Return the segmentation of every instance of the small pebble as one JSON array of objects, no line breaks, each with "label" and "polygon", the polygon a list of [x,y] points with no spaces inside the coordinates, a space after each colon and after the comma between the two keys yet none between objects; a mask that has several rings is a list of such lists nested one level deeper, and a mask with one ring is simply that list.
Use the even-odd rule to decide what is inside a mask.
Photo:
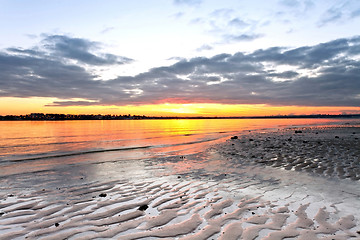
[{"label": "small pebble", "polygon": [[138,209],[138,210],[143,211],[145,211],[148,207],[148,205],[144,204],[146,205],[141,205]]}]

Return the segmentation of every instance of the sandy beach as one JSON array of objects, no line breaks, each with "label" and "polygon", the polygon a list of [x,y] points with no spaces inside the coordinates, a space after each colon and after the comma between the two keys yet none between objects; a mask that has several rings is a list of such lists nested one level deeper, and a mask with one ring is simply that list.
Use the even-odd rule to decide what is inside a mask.
[{"label": "sandy beach", "polygon": [[[78,172],[68,173],[68,169],[63,170],[66,180],[61,184],[54,179],[52,184],[39,181],[31,190],[12,186],[12,181],[22,179],[26,183],[26,176],[16,176],[0,180],[8,188],[2,187],[0,193],[0,239],[224,239],[299,239],[303,240],[316,239],[360,239],[360,129],[358,125],[344,125],[335,127],[313,127],[243,132],[228,138],[225,142],[212,147],[203,152],[190,155],[175,156],[144,160],[140,169],[136,163],[125,162],[116,172],[110,164],[103,171],[101,180],[94,181]],[[36,175],[41,179],[41,172]]]}]

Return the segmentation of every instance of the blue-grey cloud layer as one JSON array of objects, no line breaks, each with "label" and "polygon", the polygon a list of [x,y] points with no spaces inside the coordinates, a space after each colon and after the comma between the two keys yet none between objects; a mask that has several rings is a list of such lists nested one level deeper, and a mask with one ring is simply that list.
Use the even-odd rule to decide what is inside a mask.
[{"label": "blue-grey cloud layer", "polygon": [[89,41],[89,40],[77,38],[71,38],[66,36],[60,35],[54,35],[52,36],[47,36],[43,41],[43,47],[50,52],[51,55],[61,57],[67,59],[75,60],[81,63],[92,65],[108,65],[129,63],[133,59],[122,57],[107,53],[105,54],[95,55],[91,52],[100,48],[99,43]]},{"label": "blue-grey cloud layer", "polygon": [[[56,35],[57,36],[46,36],[40,45],[31,49],[9,48],[0,52],[0,97],[54,97],[70,101],[53,102],[54,106],[85,105],[115,105],[144,104],[177,101],[204,103],[253,104],[318,106],[360,106],[360,37],[340,39],[321,44],[291,49],[279,47],[258,50],[251,53],[220,54],[210,58],[200,57],[187,60],[181,60],[170,66],[153,68],[146,72],[133,76],[123,76],[110,80],[98,80],[98,77],[85,70],[90,66],[126,64],[131,63],[131,59],[110,54],[94,54],[95,50],[99,52],[99,44],[87,40]],[[280,65],[287,66],[287,70],[279,71],[275,68]],[[94,102],[81,101],[75,102],[69,99],[80,98]]]},{"label": "blue-grey cloud layer", "polygon": [[177,4],[182,4],[193,5],[197,5],[201,3],[203,1],[201,0],[174,0],[174,3]]}]

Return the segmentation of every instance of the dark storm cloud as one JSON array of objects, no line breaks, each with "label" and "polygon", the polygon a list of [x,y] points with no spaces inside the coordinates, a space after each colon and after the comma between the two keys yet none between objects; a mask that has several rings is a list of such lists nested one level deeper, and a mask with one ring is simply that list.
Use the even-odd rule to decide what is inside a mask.
[{"label": "dark storm cloud", "polygon": [[269,72],[268,77],[275,77],[285,79],[293,79],[299,75],[297,72],[291,71],[284,71],[286,72],[276,73],[270,73]]},{"label": "dark storm cloud", "polygon": [[[74,59],[82,63],[86,62],[87,66],[97,66],[100,61],[82,56],[79,52],[73,53],[68,49],[88,53],[97,47],[91,42],[79,39],[68,41],[60,41],[57,35],[55,41],[65,45],[60,47],[53,45],[28,49],[11,48],[0,52],[0,96],[17,97],[55,97],[63,100],[54,102],[50,106],[73,106],[147,104],[165,102],[179,102],[246,104],[294,105],[313,106],[360,106],[360,37],[336,40],[316,45],[290,49],[279,47],[258,50],[251,53],[220,54],[209,58],[205,57],[200,57],[189,59],[180,59],[173,65],[154,68],[146,72],[133,76],[121,76],[111,80],[105,81],[87,71],[84,66],[67,61],[66,59]],[[74,98],[84,99],[79,101]],[[44,41],[49,42],[47,37]]]},{"label": "dark storm cloud", "polygon": [[69,59],[76,60],[82,63],[93,65],[105,65],[122,64],[131,62],[133,60],[128,58],[114,55],[108,53],[104,54],[96,55],[92,52],[99,50],[101,44],[84,39],[78,38],[71,38],[66,36],[60,35],[54,35],[52,36],[48,36],[43,40],[44,46],[47,50],[51,51],[52,55],[58,56]]},{"label": "dark storm cloud", "polygon": [[[81,63],[91,64],[94,66],[106,64],[121,64],[125,63],[118,60],[123,58],[110,54],[104,54],[104,58],[98,57],[88,52],[95,47],[93,42],[81,39],[74,39],[64,36],[59,36],[49,36],[44,39],[45,46],[36,47],[32,49],[10,48],[0,53],[0,96],[19,97],[47,97],[70,98],[81,98],[92,99],[91,94],[97,98],[102,95],[119,93],[106,86],[102,81],[93,81],[97,76],[87,72],[80,64],[70,64],[65,60],[76,60]],[[97,44],[95,48],[100,48]]]}]

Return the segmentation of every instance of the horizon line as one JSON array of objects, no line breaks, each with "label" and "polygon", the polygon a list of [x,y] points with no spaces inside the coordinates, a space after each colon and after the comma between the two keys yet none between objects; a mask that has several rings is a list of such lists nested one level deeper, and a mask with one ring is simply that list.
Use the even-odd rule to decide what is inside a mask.
[{"label": "horizon line", "polygon": [[260,119],[283,118],[360,118],[360,114],[305,114],[297,115],[293,114],[289,115],[272,115],[238,116],[155,116],[137,115],[125,114],[121,115],[109,114],[68,114],[46,113],[29,113],[31,114],[17,115],[0,115],[0,120],[4,121],[9,120],[39,120],[43,121],[50,120],[130,120],[163,119]]}]

